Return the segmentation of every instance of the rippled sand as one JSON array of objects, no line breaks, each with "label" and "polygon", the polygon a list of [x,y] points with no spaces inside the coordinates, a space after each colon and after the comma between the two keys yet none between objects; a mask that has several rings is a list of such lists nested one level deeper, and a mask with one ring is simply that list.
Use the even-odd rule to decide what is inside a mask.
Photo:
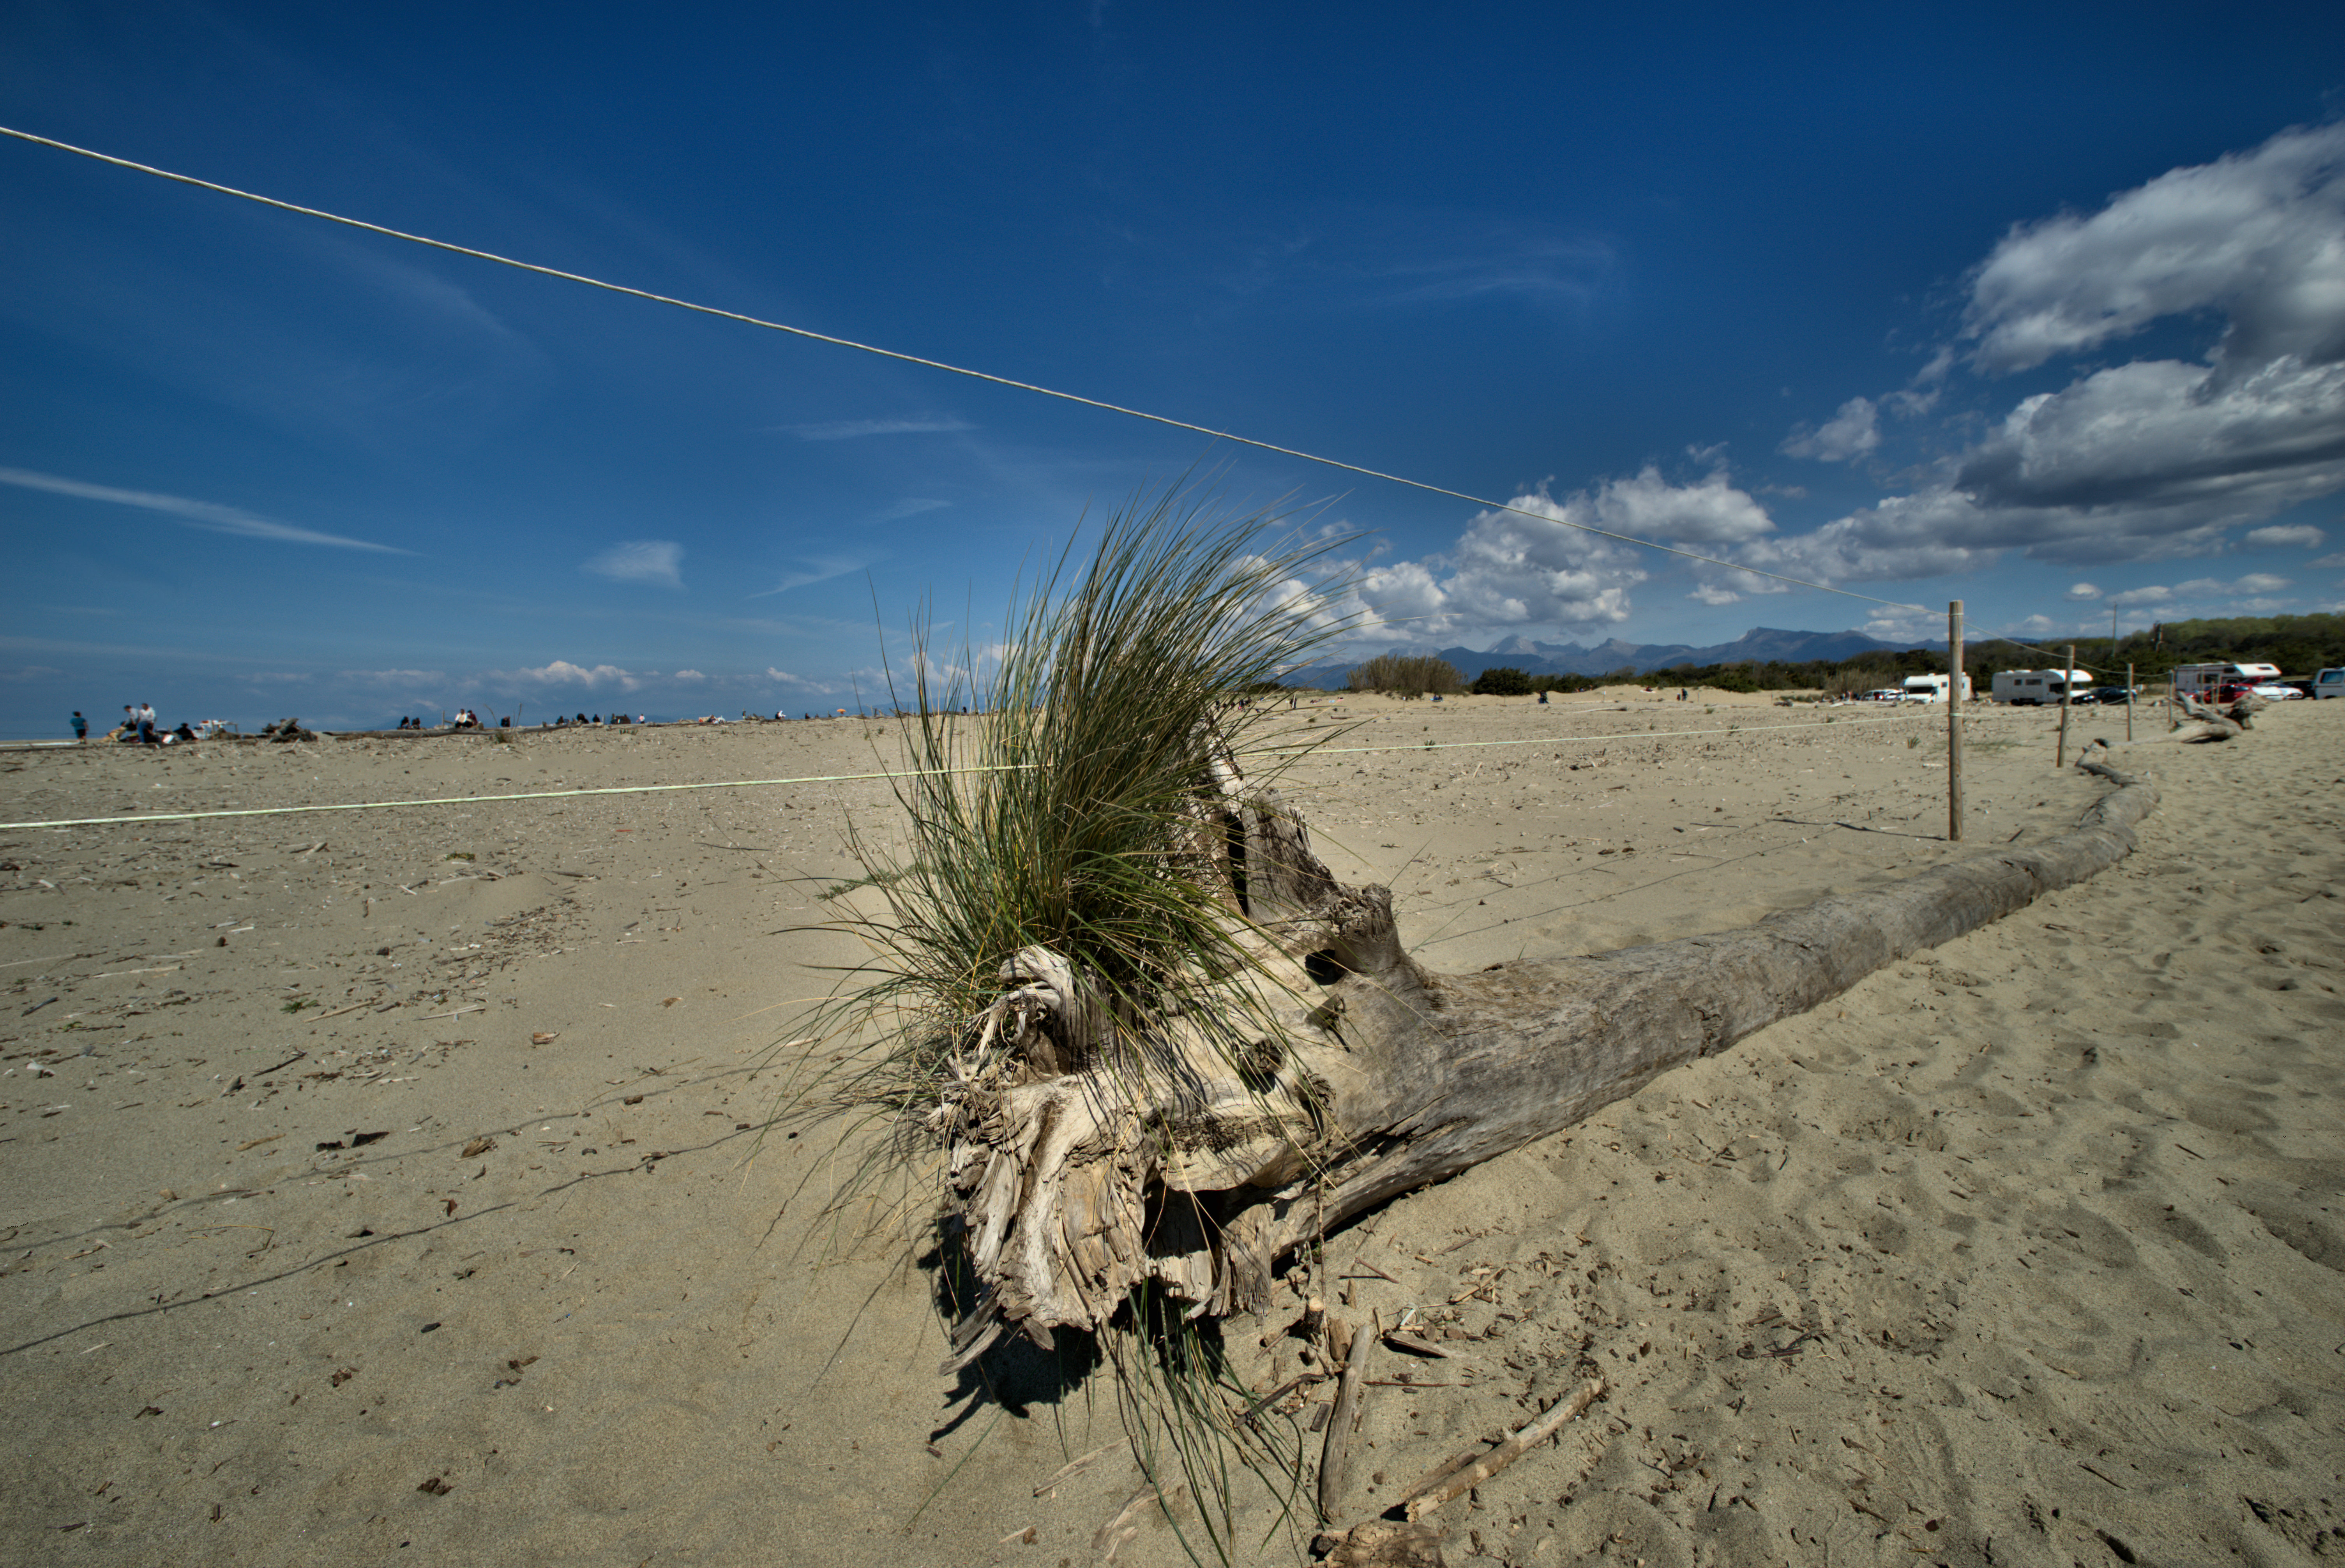
[{"label": "rippled sand", "polygon": [[[983,1378],[939,1380],[931,1273],[892,1247],[809,1224],[832,1172],[810,1141],[760,1134],[798,1054],[771,1050],[853,946],[811,932],[817,891],[856,875],[842,836],[897,820],[881,780],[1,832],[0,1237],[12,1488],[0,1544],[9,1561],[602,1563],[1179,1563],[1193,1504],[1101,1534],[1142,1481],[1121,1451],[1036,1497],[1060,1466],[1121,1436],[1112,1398],[1037,1354],[999,1353]],[[1349,1291],[1352,1315],[1430,1309],[1463,1355],[1371,1391],[1355,1509],[1367,1514],[1435,1462],[1600,1370],[1612,1391],[1562,1439],[1442,1512],[1448,1562],[1890,1563],[2310,1562],[2337,1551],[2345,1496],[2345,1117],[2338,1114],[2345,703],[2279,708],[2239,743],[2120,752],[2163,791],[2131,860],[1651,1087],[1590,1123],[1395,1203],[1328,1243],[1318,1288]],[[1971,840],[1946,845],[1936,723],[1618,692],[1552,703],[1343,703],[1351,731],[1285,783],[1341,875],[1391,882],[1409,940],[1435,969],[1461,970],[1715,929],[2068,824],[2106,786],[2052,769],[2048,714],[1984,715],[1970,744]],[[863,772],[893,762],[884,726],[825,724],[137,752],[8,753],[6,820]],[[1293,1368],[1280,1318],[1230,1326],[1235,1375],[1258,1382]],[[1292,1554],[1264,1501],[1242,1519],[1258,1561]],[[2075,740],[2123,734],[2106,713],[2077,718]]]}]

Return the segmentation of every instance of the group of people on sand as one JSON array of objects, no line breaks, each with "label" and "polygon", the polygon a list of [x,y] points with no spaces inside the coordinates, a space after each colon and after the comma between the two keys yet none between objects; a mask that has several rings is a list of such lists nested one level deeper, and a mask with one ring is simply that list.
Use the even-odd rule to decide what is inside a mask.
[{"label": "group of people on sand", "polygon": [[[460,708],[452,719],[447,721],[446,727],[452,731],[487,728],[486,723],[475,711],[469,708]],[[402,717],[396,728],[400,730],[425,730],[432,728],[419,718]],[[511,728],[510,717],[500,718],[499,728]]]},{"label": "group of people on sand", "polygon": [[[101,738],[108,742],[133,743],[149,746],[167,745],[199,738],[197,732],[184,720],[172,730],[157,733],[158,719],[151,703],[124,704],[123,718],[117,726]],[[90,722],[81,711],[74,710],[70,722],[76,742],[86,742]]]}]

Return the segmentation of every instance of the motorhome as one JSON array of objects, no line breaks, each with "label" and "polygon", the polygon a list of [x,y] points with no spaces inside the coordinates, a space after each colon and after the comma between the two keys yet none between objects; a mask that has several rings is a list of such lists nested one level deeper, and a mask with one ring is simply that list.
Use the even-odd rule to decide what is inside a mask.
[{"label": "motorhome", "polygon": [[2017,706],[2058,704],[2068,690],[2079,693],[2094,685],[2095,676],[2083,667],[2073,667],[2064,674],[2059,668],[1997,671],[1994,677],[1990,694],[1994,701]]},{"label": "motorhome", "polygon": [[[1902,701],[1943,702],[1947,700],[1951,677],[1944,674],[1917,674],[1905,677],[1899,695]],[[1965,673],[1961,679],[1961,699],[1965,702],[1973,701],[1974,697],[1971,677]]]},{"label": "motorhome", "polygon": [[2266,663],[2214,662],[2179,666],[2173,672],[2175,694],[2209,704],[2234,701],[2259,684],[2278,679],[2281,672],[2278,666]]}]

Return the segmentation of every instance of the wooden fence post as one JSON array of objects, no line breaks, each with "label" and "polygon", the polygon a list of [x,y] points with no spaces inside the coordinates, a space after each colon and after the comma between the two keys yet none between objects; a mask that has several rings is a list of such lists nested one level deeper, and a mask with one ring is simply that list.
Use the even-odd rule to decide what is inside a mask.
[{"label": "wooden fence post", "polygon": [[1950,601],[1948,615],[1950,677],[1947,715],[1948,835],[1950,842],[1960,842],[1964,835],[1964,806],[1963,788],[1963,742],[1960,720],[1964,657],[1964,601]]},{"label": "wooden fence post", "polygon": [[2056,744],[2056,770],[2065,769],[2065,750],[2075,669],[2075,646],[2068,645],[2066,656],[2066,668],[2062,671],[2061,691],[2061,708],[2057,740]]},{"label": "wooden fence post", "polygon": [[2127,680],[2127,739],[2129,744],[2133,741],[2135,666],[2128,662]]}]

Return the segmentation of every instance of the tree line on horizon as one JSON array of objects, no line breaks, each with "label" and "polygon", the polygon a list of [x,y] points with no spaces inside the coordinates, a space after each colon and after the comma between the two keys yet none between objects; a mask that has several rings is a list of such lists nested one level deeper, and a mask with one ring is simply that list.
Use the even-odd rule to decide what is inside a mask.
[{"label": "tree line on horizon", "polygon": [[[1544,691],[1579,692],[1632,681],[1749,693],[1808,689],[1835,695],[1899,685],[1910,675],[1948,673],[1950,658],[1943,649],[1875,649],[1840,660],[1758,661],[1703,665],[1681,664],[1641,671],[1629,665],[1602,676],[1531,672],[1506,665],[1488,667],[1469,683],[1450,662],[1436,656],[1380,655],[1351,669],[1346,689],[1413,697],[1470,692],[1477,695],[1527,696]],[[2209,618],[2167,623],[2114,638],[2075,638],[2077,664],[2106,678],[2132,664],[2137,683],[2155,683],[2181,665],[2216,662],[2271,663],[2291,677],[2345,664],[2345,614],[2315,614],[2286,616]],[[1982,694],[1998,670],[2057,667],[2061,655],[2040,644],[2033,650],[1992,638],[1966,644],[1964,667]]]}]

